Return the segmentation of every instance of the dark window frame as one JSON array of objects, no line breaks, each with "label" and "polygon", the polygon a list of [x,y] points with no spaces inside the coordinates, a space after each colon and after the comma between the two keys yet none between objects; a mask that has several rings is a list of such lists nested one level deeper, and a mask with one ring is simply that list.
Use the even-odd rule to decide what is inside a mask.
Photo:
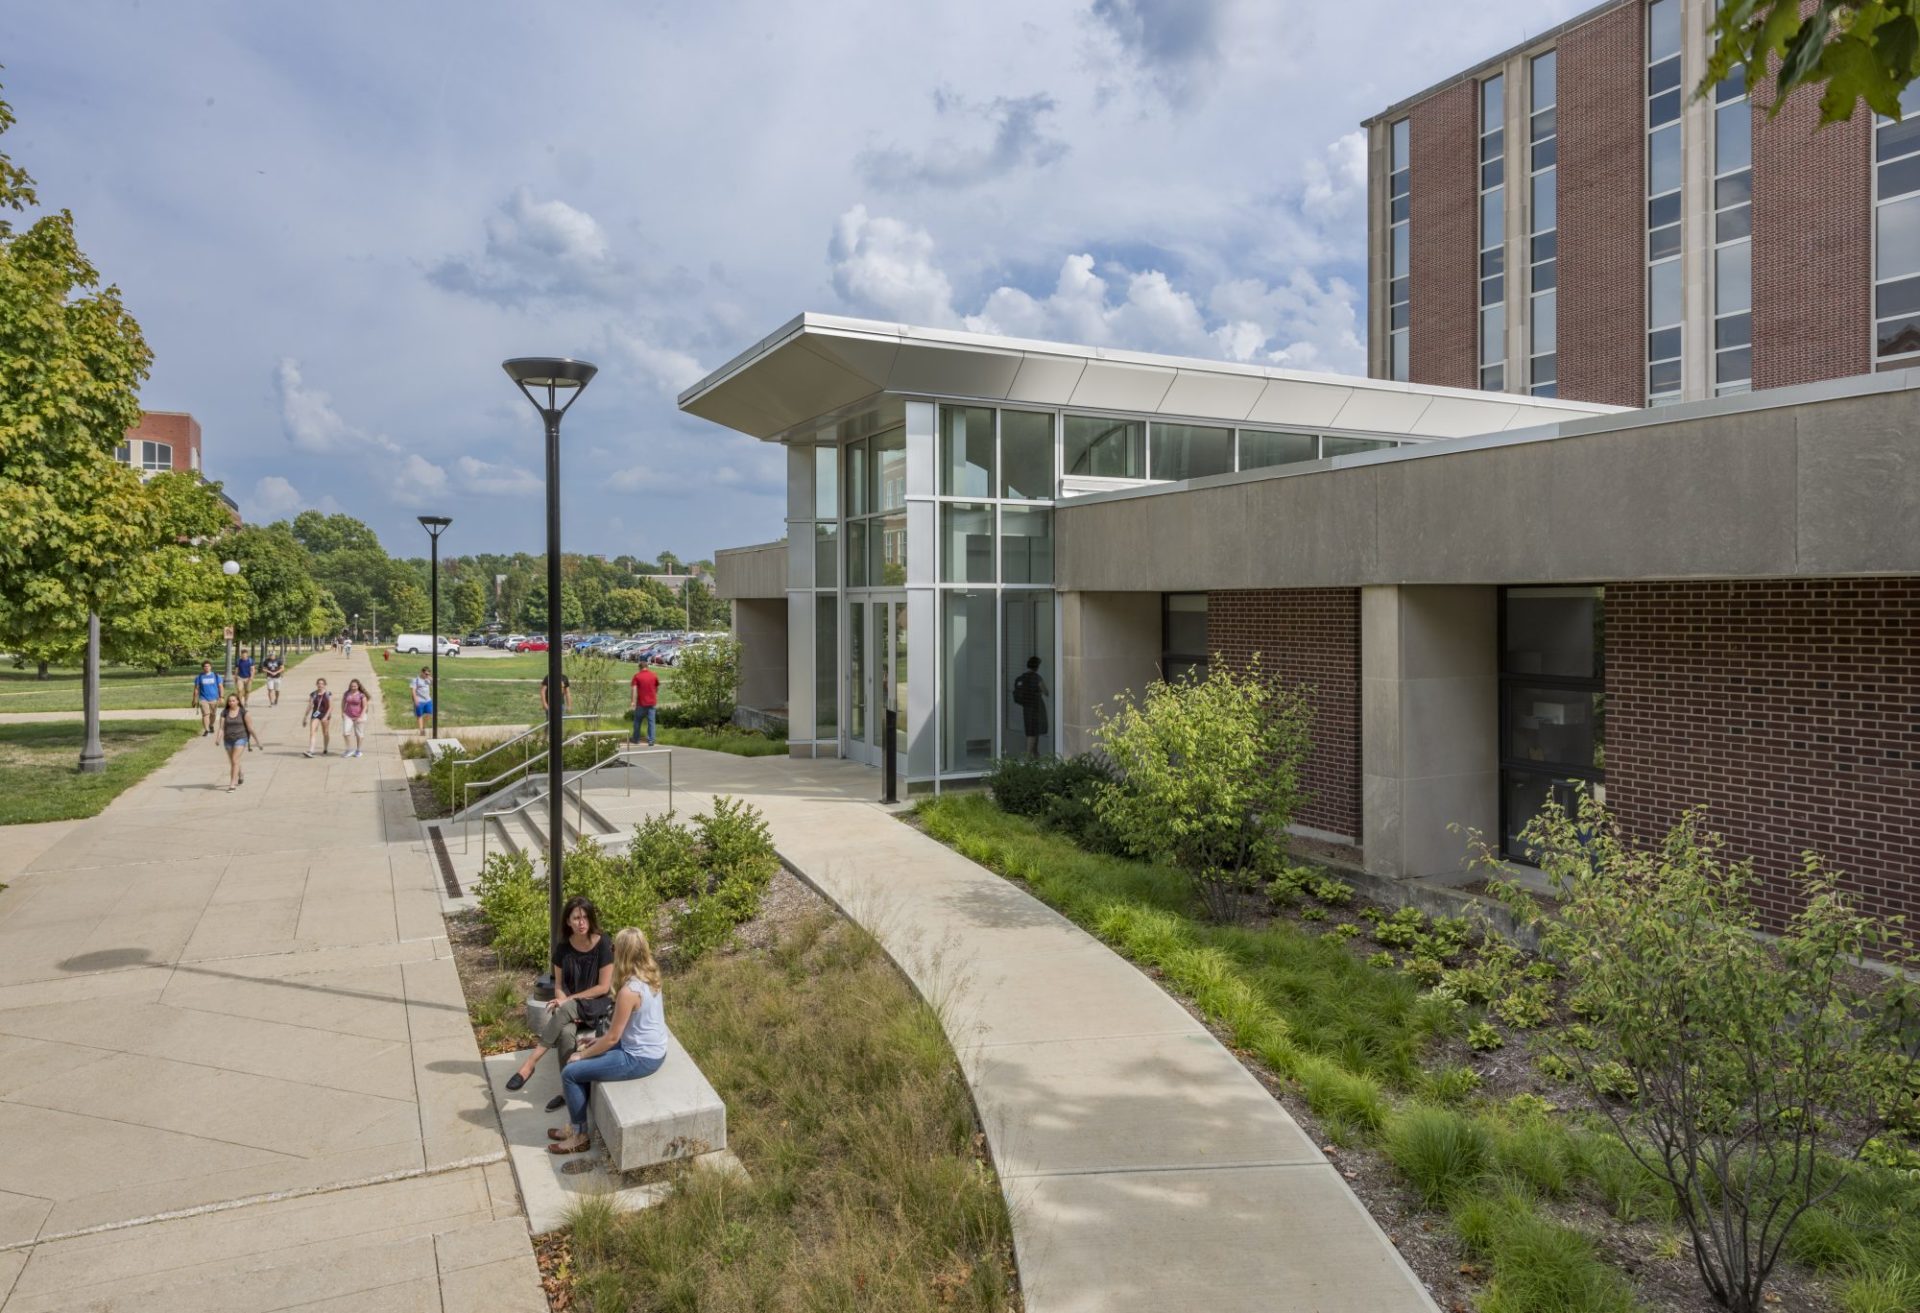
[{"label": "dark window frame", "polygon": [[1165,592],[1161,594],[1161,615],[1162,627],[1159,669],[1161,678],[1166,679],[1170,662],[1185,662],[1190,669],[1198,670],[1200,678],[1207,678],[1211,656],[1204,652],[1198,654],[1173,650],[1171,629],[1172,599],[1176,597],[1198,597],[1207,601],[1210,614],[1210,594],[1204,591],[1184,590],[1177,592]]},{"label": "dark window frame", "polygon": [[1512,591],[1529,589],[1540,585],[1501,586],[1499,590],[1496,647],[1497,678],[1498,852],[1503,859],[1530,864],[1530,854],[1509,848],[1508,838],[1512,830],[1509,802],[1508,776],[1513,773],[1556,783],[1573,780],[1605,785],[1605,768],[1533,761],[1508,756],[1512,735],[1509,690],[1520,686],[1567,692],[1600,693],[1604,712],[1606,662],[1605,641],[1605,585],[1574,584],[1563,586],[1599,588],[1600,641],[1596,643],[1596,672],[1591,676],[1571,676],[1513,672],[1506,669],[1508,649],[1508,598]]}]

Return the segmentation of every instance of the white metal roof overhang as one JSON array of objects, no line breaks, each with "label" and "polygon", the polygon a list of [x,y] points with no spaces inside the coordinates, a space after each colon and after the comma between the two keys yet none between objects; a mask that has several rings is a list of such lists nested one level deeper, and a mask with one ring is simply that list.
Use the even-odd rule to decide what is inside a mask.
[{"label": "white metal roof overhang", "polygon": [[1430,438],[1470,436],[1619,411],[1616,407],[1553,400],[925,328],[804,313],[679,395],[680,409],[757,438],[779,441],[797,428],[882,392],[1159,415],[1241,424]]}]

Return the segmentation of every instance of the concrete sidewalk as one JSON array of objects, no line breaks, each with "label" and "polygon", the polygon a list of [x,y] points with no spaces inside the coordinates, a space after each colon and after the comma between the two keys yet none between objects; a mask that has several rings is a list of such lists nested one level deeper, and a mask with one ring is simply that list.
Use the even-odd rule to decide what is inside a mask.
[{"label": "concrete sidewalk", "polygon": [[[679,810],[689,816],[723,793],[747,798],[766,813],[782,857],[880,940],[925,996],[939,1007],[978,1107],[1010,1207],[1019,1267],[1028,1313],[1160,1313],[1178,1309],[1434,1313],[1435,1305],[1385,1235],[1293,1119],[1213,1036],[1141,972],[1022,890],[899,821],[869,801],[878,793],[878,772],[841,762],[740,758],[676,748]],[[650,800],[606,791],[592,795],[597,809],[623,826],[642,818]]]},{"label": "concrete sidewalk", "polygon": [[60,832],[0,890],[0,1307],[11,1313],[57,1308],[258,1309],[301,1307],[544,1310],[545,1302],[441,919],[434,872],[419,840],[394,733],[375,731],[361,760],[332,755],[307,761],[300,717],[314,678],[325,676],[336,698],[354,674],[377,693],[365,655],[321,654],[302,663],[277,709],[257,690],[250,705],[265,750],[246,755],[246,784],[227,793],[225,753],[199,737],[97,816]]}]

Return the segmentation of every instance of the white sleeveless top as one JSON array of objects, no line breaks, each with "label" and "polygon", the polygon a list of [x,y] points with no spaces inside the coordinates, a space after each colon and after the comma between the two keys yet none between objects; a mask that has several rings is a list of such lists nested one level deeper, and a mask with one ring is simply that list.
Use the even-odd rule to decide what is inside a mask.
[{"label": "white sleeveless top", "polygon": [[624,988],[636,994],[638,1001],[618,1042],[622,1051],[637,1057],[651,1059],[664,1058],[667,1050],[667,1030],[664,1023],[663,997],[637,976],[627,981]]}]

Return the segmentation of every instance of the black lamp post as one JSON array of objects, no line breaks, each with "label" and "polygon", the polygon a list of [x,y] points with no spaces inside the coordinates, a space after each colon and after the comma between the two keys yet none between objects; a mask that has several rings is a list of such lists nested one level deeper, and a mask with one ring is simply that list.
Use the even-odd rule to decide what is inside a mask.
[{"label": "black lamp post", "polygon": [[[594,364],[565,358],[514,358],[502,363],[505,371],[541,415],[545,427],[546,463],[548,687],[549,865],[549,943],[558,942],[561,932],[561,904],[565,842],[562,824],[564,763],[562,750],[564,701],[562,691],[561,533],[559,432],[562,417],[598,371]],[[549,976],[544,982],[550,993],[553,982]]]},{"label": "black lamp post", "polygon": [[433,695],[432,706],[432,738],[438,740],[438,714],[440,706],[440,690],[438,680],[438,641],[437,542],[439,536],[451,523],[450,517],[440,516],[418,516],[418,521],[429,533],[431,541],[431,626],[430,642]]}]

